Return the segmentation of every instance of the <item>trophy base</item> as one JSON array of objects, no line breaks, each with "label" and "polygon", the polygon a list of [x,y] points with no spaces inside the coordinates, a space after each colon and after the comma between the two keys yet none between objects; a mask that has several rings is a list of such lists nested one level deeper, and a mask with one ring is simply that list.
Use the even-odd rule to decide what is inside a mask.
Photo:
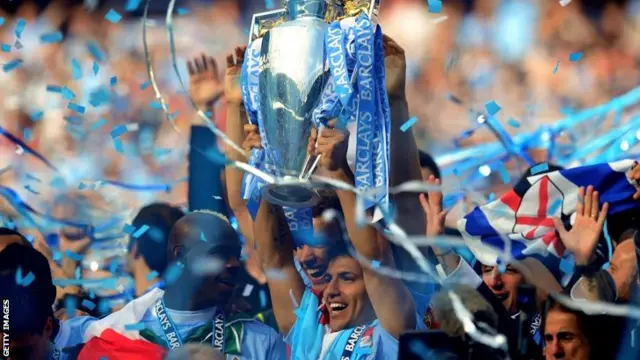
[{"label": "trophy base", "polygon": [[286,177],[284,178],[291,181],[290,183],[268,184],[264,186],[262,193],[264,200],[272,204],[295,209],[306,208],[312,207],[318,203],[319,199],[318,193],[307,183],[302,182],[296,178],[290,177],[291,178]]}]

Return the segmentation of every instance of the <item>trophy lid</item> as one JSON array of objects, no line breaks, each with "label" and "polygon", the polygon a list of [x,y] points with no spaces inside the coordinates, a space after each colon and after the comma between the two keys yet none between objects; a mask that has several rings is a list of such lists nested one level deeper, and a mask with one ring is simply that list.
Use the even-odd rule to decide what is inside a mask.
[{"label": "trophy lid", "polygon": [[313,17],[321,19],[324,19],[327,11],[328,5],[326,0],[286,0],[282,2],[284,6],[285,2],[291,19],[295,19],[305,17]]}]

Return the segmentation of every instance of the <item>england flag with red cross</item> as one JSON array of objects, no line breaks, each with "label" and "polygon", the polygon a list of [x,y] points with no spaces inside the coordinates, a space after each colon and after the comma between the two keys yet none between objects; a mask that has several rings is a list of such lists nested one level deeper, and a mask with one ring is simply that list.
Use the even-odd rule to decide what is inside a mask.
[{"label": "england flag with red cross", "polygon": [[556,233],[553,222],[553,217],[559,217],[566,223],[573,224],[578,197],[579,187],[592,185],[599,193],[600,205],[609,202],[609,215],[640,207],[640,202],[633,200],[632,196],[639,188],[637,183],[629,179],[630,170],[638,164],[632,160],[623,160],[616,162],[585,166],[533,175],[522,180],[510,191],[495,201],[478,207],[458,221],[458,228],[462,234],[469,248],[480,262],[486,265],[496,265],[500,252],[505,253],[505,240],[511,244],[511,256],[518,259],[533,255],[545,256],[550,253],[559,257],[565,256],[565,248]]}]

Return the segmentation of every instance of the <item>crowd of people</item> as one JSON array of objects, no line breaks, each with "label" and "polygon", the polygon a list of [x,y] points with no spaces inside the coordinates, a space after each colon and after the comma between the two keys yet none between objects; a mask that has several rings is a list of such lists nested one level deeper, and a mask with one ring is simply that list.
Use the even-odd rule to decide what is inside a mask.
[{"label": "crowd of people", "polygon": [[[586,0],[563,5],[553,1],[446,1],[441,14],[430,13],[425,1],[383,1],[380,24],[384,32],[385,71],[391,122],[390,187],[417,179],[431,186],[426,193],[392,193],[396,224],[407,236],[443,240],[408,246],[385,221],[363,226],[356,193],[344,189],[318,188],[319,203],[312,208],[315,245],[293,236],[282,208],[262,200],[254,214],[241,195],[244,171],[212,158],[210,149],[219,149],[229,160],[247,162],[252,151],[263,147],[259,129],[248,122],[239,81],[248,36],[241,27],[254,12],[265,10],[262,3],[221,0],[206,4],[192,3],[174,13],[178,68],[189,87],[183,90],[174,70],[161,6],[146,22],[148,53],[144,51],[140,7],[117,21],[104,19],[111,6],[53,0],[45,7],[29,0],[0,10],[1,63],[20,58],[20,66],[0,74],[0,130],[22,140],[26,149],[9,136],[0,136],[0,299],[2,303],[2,358],[15,359],[506,359],[630,359],[639,357],[637,336],[637,255],[640,196],[597,174],[566,194],[561,217],[538,210],[528,239],[543,237],[540,228],[554,228],[546,245],[557,253],[490,262],[467,247],[468,229],[451,227],[461,218],[442,203],[447,182],[433,156],[455,144],[463,146],[492,140],[480,130],[460,143],[452,140],[473,124],[468,113],[493,99],[520,120],[522,131],[559,119],[561,112],[596,105],[639,86],[639,1],[607,2],[599,7]],[[348,160],[349,133],[331,122],[321,131],[312,130],[306,152],[320,156],[317,174],[353,185],[355,170]],[[519,170],[520,181],[503,185],[503,193],[565,169],[547,163]],[[220,141],[194,109],[184,91],[243,152]],[[153,67],[171,115],[164,114],[148,81],[147,60]],[[623,171],[626,187],[640,189],[640,166],[632,165]],[[124,184],[169,185],[162,193]],[[42,42],[42,36],[61,30],[60,42]],[[400,128],[413,115],[420,119],[411,129]],[[569,61],[569,53],[583,52],[581,61]],[[87,105],[81,117],[70,103]],[[94,44],[106,59],[97,59],[89,44]],[[120,124],[128,127],[123,134],[113,135]]]}]

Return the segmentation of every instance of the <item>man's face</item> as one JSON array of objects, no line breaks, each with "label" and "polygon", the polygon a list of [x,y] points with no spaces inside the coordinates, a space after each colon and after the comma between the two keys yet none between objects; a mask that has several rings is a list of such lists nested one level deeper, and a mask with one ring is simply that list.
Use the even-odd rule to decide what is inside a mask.
[{"label": "man's face", "polygon": [[238,286],[238,278],[241,268],[241,264],[239,260],[236,256],[229,256],[224,260],[219,256],[215,256],[216,261],[223,261],[223,265],[220,272],[216,272],[209,275],[203,280],[202,286],[198,287],[197,293],[193,298],[198,302],[204,304],[226,304],[233,295]]},{"label": "man's face", "polygon": [[0,252],[2,251],[8,246],[15,243],[21,244],[23,242],[20,237],[13,235],[3,235],[5,236],[0,236]]},{"label": "man's face", "polygon": [[509,313],[515,313],[517,310],[517,303],[518,287],[523,283],[524,277],[514,268],[510,265],[507,266],[505,273],[500,273],[498,267],[492,266],[488,266],[482,265],[482,277],[484,282],[503,304]]},{"label": "man's face", "polygon": [[326,277],[328,282],[324,291],[323,300],[329,310],[330,322],[331,331],[338,331],[366,323],[376,317],[367,294],[361,265],[353,258],[349,256],[340,256],[332,260],[328,268]]},{"label": "man's face", "polygon": [[[327,281],[325,277],[328,265],[327,247],[313,247],[305,245],[295,250],[295,254],[296,258],[300,264],[303,271],[312,284],[312,288],[317,291],[323,291]],[[330,241],[335,240],[340,238],[339,232],[339,228],[333,224],[329,225],[325,223],[321,216],[313,219],[314,231],[316,237],[322,237]]]},{"label": "man's face", "polygon": [[548,312],[546,319],[544,332],[545,350],[545,358],[548,360],[562,359],[575,360],[588,360],[590,357],[590,345],[584,334],[580,328],[576,315],[564,312],[557,309],[553,309]]},{"label": "man's face", "polygon": [[50,347],[50,338],[52,330],[52,319],[50,316],[41,334],[30,334],[11,336],[9,342],[9,353],[8,360],[37,360],[46,359],[48,355]]}]

